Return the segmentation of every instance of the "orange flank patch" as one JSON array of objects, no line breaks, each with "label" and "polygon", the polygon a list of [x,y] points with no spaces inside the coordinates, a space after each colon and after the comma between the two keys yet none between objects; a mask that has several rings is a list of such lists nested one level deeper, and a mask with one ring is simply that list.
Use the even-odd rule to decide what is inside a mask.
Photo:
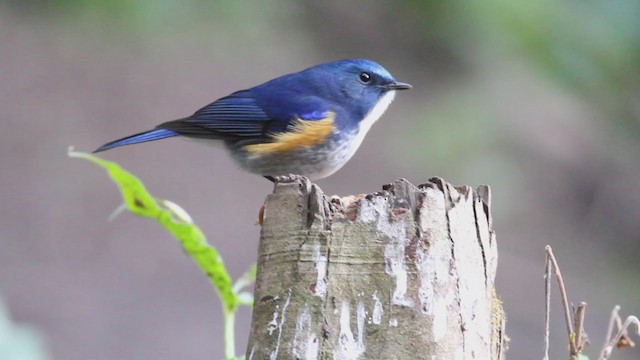
[{"label": "orange flank patch", "polygon": [[284,153],[298,149],[315,146],[321,144],[333,133],[335,113],[329,112],[325,118],[321,120],[305,120],[297,119],[289,127],[286,132],[280,133],[272,134],[273,142],[247,145],[243,148],[250,153],[253,157],[257,157],[268,154],[279,153]]}]

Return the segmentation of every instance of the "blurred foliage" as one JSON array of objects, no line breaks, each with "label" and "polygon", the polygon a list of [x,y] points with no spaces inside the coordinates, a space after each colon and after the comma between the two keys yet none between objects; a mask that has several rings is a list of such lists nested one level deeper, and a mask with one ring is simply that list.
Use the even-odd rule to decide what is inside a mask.
[{"label": "blurred foliage", "polygon": [[27,326],[15,324],[11,321],[7,307],[0,301],[0,359],[7,360],[44,360],[49,359],[42,336],[39,332]]},{"label": "blurred foliage", "polygon": [[457,61],[473,66],[472,62],[479,57],[481,61],[493,61],[498,57],[511,57],[527,63],[548,79],[565,87],[581,98],[597,113],[608,120],[609,124],[624,131],[632,130],[637,134],[640,130],[640,20],[640,2],[633,0],[612,0],[566,1],[489,0],[485,1],[455,0],[446,2],[429,0],[411,0],[394,6],[404,15],[413,23],[412,28],[428,30],[431,37],[453,49],[451,53],[458,56]]},{"label": "blurred foliage", "polygon": [[[517,0],[513,1],[491,0],[482,2],[467,1],[469,13],[479,29],[485,42],[497,45],[533,64],[546,73],[549,78],[561,82],[583,98],[611,121],[640,132],[640,20],[640,2],[623,0],[559,1],[548,0],[536,1]],[[497,46],[488,46],[493,50]]]},{"label": "blurred foliage", "polygon": [[141,0],[134,1],[126,0],[95,1],[89,0],[40,0],[18,1],[11,0],[10,3],[16,11],[20,11],[24,14],[55,16],[68,19],[67,23],[97,22],[96,27],[102,22],[112,25],[120,23],[131,36],[137,33],[154,32],[191,31],[202,26],[209,30],[218,26],[228,24],[241,24],[247,34],[251,33],[256,34],[266,19],[272,20],[280,16],[288,14],[291,5],[288,1],[274,2],[272,7],[252,7],[240,2],[229,0],[210,1],[206,0],[163,1]]}]

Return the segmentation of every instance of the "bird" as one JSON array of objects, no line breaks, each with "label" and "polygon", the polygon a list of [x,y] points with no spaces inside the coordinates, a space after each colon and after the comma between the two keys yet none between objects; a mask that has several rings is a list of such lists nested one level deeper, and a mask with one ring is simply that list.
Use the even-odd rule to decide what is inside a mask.
[{"label": "bird", "polygon": [[234,92],[203,107],[188,117],[162,123],[151,130],[142,132],[107,143],[94,151],[99,152],[122,146],[136,144],[179,136],[209,142],[221,141],[240,168],[268,179],[273,182],[279,177],[291,174],[304,176],[313,181],[328,177],[344,166],[355,153],[373,124],[382,116],[394,99],[397,91],[413,88],[410,84],[398,81],[383,67],[374,61],[366,59],[346,59],[319,64],[300,71],[284,75],[251,88]]}]

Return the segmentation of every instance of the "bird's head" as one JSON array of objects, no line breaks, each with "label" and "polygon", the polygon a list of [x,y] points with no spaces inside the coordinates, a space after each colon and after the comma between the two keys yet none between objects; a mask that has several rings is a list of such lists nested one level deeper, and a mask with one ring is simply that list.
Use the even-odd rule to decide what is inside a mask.
[{"label": "bird's head", "polygon": [[340,104],[346,109],[350,109],[362,118],[369,113],[380,103],[386,103],[385,108],[392,100],[396,90],[404,90],[412,88],[410,84],[397,81],[384,67],[373,61],[365,59],[346,59],[323,64],[310,69],[322,77],[322,83],[327,84],[333,100]]}]

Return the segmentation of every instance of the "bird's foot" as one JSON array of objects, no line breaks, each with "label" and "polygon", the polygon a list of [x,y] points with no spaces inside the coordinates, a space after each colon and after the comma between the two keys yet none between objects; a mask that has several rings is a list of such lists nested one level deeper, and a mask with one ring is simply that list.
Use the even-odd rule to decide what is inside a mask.
[{"label": "bird's foot", "polygon": [[306,182],[304,181],[309,179],[304,176],[290,173],[290,174],[278,176],[273,177],[274,181],[274,183],[291,183],[299,181]]}]

